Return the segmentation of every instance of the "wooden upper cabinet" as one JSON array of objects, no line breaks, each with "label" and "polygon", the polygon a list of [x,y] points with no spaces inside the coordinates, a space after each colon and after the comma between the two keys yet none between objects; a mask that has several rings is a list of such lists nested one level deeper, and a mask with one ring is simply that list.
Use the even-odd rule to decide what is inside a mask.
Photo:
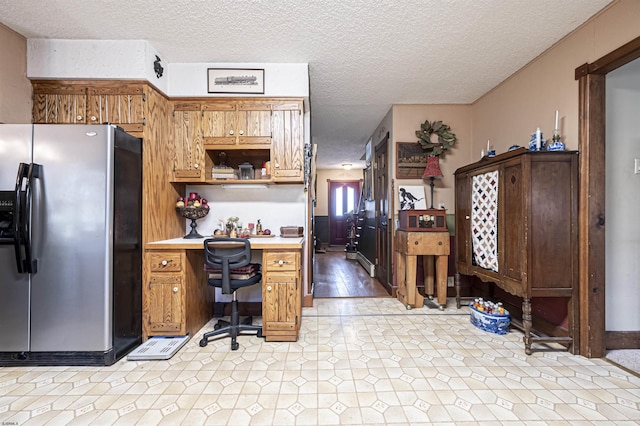
[{"label": "wooden upper cabinet", "polygon": [[144,101],[145,103],[144,84],[132,83],[99,82],[79,81],[67,82],[47,81],[34,81],[32,85],[33,89],[33,122],[40,124],[102,124],[107,123],[116,124],[130,133],[142,132],[145,121]]},{"label": "wooden upper cabinet", "polygon": [[87,119],[86,115],[87,107],[87,87],[67,86],[57,83],[33,83],[33,122],[39,124],[87,124]]},{"label": "wooden upper cabinet", "polygon": [[174,120],[174,139],[175,147],[174,176],[174,181],[179,182],[198,182],[204,180],[204,172],[205,156],[203,147],[202,116],[199,103],[180,102],[174,104],[173,118]]},{"label": "wooden upper cabinet", "polygon": [[142,85],[122,84],[114,84],[114,85],[94,87],[88,88],[88,119],[90,124],[96,124],[109,123],[118,125],[128,132],[142,132],[142,127],[145,123],[144,108],[145,97]]},{"label": "wooden upper cabinet", "polygon": [[216,146],[225,145],[229,146],[242,145],[267,146],[271,144],[271,112],[272,106],[270,102],[264,101],[242,101],[226,100],[202,103],[203,135],[206,146]]},{"label": "wooden upper cabinet", "polygon": [[304,178],[304,150],[303,127],[303,119],[302,108],[298,109],[279,109],[273,111],[273,133],[271,153],[271,171],[272,177],[275,181],[284,182],[302,182]]}]

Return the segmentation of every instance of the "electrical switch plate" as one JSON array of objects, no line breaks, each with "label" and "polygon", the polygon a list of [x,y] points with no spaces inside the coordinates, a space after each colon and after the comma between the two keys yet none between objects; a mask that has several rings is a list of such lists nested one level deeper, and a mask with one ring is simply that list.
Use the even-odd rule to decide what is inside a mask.
[{"label": "electrical switch plate", "polygon": [[635,160],[634,158],[634,174],[640,174],[640,159],[636,158]]},{"label": "electrical switch plate", "polygon": [[447,277],[447,287],[454,287],[454,277]]}]

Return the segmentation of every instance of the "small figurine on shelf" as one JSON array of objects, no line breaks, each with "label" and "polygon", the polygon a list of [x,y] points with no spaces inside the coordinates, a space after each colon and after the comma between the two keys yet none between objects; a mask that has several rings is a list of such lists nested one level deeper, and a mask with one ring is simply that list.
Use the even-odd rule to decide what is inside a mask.
[{"label": "small figurine on shelf", "polygon": [[256,234],[259,235],[263,235],[263,231],[261,221],[262,220],[258,219],[256,225]]}]

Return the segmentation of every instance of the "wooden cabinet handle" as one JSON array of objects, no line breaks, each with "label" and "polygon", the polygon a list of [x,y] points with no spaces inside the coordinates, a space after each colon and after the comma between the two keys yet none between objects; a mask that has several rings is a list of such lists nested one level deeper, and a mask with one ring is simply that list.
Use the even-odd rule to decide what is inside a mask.
[{"label": "wooden cabinet handle", "polygon": [[244,133],[243,129],[242,131],[241,129],[239,132],[240,135],[243,135]]},{"label": "wooden cabinet handle", "polygon": [[173,290],[174,293],[177,293],[178,291],[178,287],[174,287]]},{"label": "wooden cabinet handle", "polygon": [[229,133],[230,135],[234,135],[234,131],[232,130],[230,130]]},{"label": "wooden cabinet handle", "polygon": [[91,118],[90,118],[92,122],[96,122],[97,121],[97,117],[95,116],[91,116]]},{"label": "wooden cabinet handle", "polygon": [[278,265],[284,265],[285,261],[284,263],[284,260],[279,260],[278,263]]},{"label": "wooden cabinet handle", "polygon": [[197,163],[194,164],[194,169],[198,169],[199,168],[199,164]]},{"label": "wooden cabinet handle", "polygon": [[76,118],[77,121],[81,121],[83,120],[83,116],[81,115],[77,115]]},{"label": "wooden cabinet handle", "polygon": [[268,286],[266,287],[267,291],[270,291],[268,292],[272,291],[272,286]]},{"label": "wooden cabinet handle", "polygon": [[165,260],[161,261],[161,265],[164,266],[165,266],[169,263],[173,261],[172,259],[168,259],[170,260]]}]

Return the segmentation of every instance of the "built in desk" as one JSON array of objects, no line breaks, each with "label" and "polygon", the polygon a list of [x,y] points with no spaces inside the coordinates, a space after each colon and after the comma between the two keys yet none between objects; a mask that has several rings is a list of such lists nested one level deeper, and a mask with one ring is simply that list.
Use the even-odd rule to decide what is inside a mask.
[{"label": "built in desk", "polygon": [[[143,339],[155,336],[176,336],[196,333],[213,317],[214,288],[207,284],[208,277],[204,269],[204,238],[198,239],[175,238],[167,240],[152,242],[145,245],[143,268]],[[302,237],[286,238],[276,236],[269,238],[256,238],[250,239],[252,250],[261,251],[262,269],[262,317],[263,335],[267,341],[297,341],[300,326],[303,285],[301,267]]]},{"label": "built in desk", "polygon": [[448,232],[413,232],[401,230],[397,230],[395,236],[395,246],[398,282],[397,297],[408,309],[424,307],[424,298],[419,292],[416,286],[417,256],[423,256],[424,281],[425,285],[425,294],[432,299],[434,292],[434,281],[437,288],[437,301],[440,311],[446,307],[448,264],[448,258],[450,251],[450,237]]}]

